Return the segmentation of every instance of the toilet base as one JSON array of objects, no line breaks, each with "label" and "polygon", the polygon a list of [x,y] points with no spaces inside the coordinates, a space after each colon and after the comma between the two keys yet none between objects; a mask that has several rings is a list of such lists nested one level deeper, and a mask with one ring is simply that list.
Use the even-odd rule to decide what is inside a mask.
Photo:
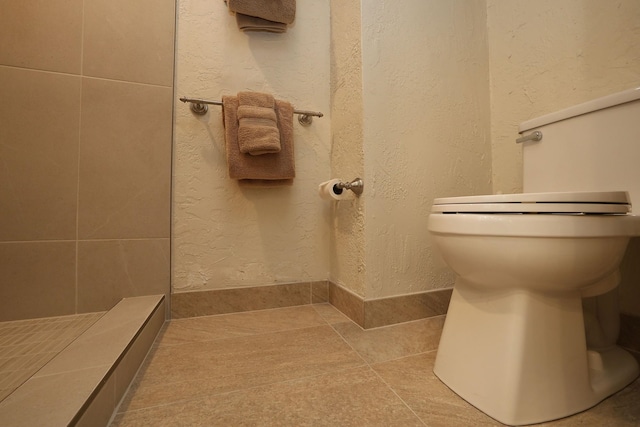
[{"label": "toilet base", "polygon": [[585,336],[581,297],[579,292],[550,295],[523,290],[479,290],[459,279],[454,288],[435,363],[434,372],[447,386],[472,405],[503,424],[522,425],[544,422],[568,416],[588,409],[632,382],[639,375],[638,363],[629,353],[616,346],[603,350],[587,350]]}]

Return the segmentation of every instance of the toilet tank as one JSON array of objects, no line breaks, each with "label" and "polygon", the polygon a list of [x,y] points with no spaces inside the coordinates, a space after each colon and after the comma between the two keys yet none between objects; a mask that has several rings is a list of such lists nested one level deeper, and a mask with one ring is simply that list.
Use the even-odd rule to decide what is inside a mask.
[{"label": "toilet tank", "polygon": [[525,192],[581,191],[626,191],[630,194],[633,214],[640,215],[640,87],[628,90],[603,97],[520,123],[519,132],[525,136],[537,130],[542,132],[542,140],[523,142],[523,188]]}]

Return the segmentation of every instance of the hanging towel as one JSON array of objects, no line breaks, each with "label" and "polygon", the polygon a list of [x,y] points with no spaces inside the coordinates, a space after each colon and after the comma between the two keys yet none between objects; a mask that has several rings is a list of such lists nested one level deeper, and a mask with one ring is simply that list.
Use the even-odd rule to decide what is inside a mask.
[{"label": "hanging towel", "polygon": [[240,30],[245,32],[250,31],[260,31],[276,33],[284,33],[287,29],[287,25],[283,23],[268,20],[257,17],[247,15],[240,13],[236,13],[236,17],[237,25]]},{"label": "hanging towel", "polygon": [[277,153],[281,151],[280,133],[278,128],[276,112],[274,111],[275,103],[273,96],[268,94],[253,92],[240,92],[238,95],[238,108],[237,112],[238,124],[238,144],[240,152],[244,154],[257,155],[262,155],[270,153]]},{"label": "hanging towel", "polygon": [[241,153],[238,144],[238,119],[237,112],[239,105],[238,98],[233,96],[222,96],[223,108],[223,121],[225,129],[225,144],[230,178],[251,184],[266,186],[285,185],[291,185],[295,174],[294,148],[293,141],[293,107],[288,102],[275,100],[275,109],[280,136],[281,149],[280,153],[273,153],[254,156],[247,154]]},{"label": "hanging towel", "polygon": [[294,22],[296,10],[296,0],[227,0],[229,9],[233,12],[251,16],[278,23],[289,24]]}]

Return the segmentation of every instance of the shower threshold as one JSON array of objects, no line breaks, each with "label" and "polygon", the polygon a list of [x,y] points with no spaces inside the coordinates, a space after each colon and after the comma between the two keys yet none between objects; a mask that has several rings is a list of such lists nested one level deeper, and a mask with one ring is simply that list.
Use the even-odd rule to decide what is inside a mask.
[{"label": "shower threshold", "polygon": [[54,355],[36,372],[14,390],[9,392],[0,403],[0,419],[4,425],[31,427],[45,425],[53,427],[61,426],[106,426],[119,402],[148,352],[165,320],[165,304],[163,295],[124,298],[112,309],[105,313],[93,313],[85,319],[79,318],[81,324],[75,330],[85,328],[78,337],[68,342],[60,352]]}]

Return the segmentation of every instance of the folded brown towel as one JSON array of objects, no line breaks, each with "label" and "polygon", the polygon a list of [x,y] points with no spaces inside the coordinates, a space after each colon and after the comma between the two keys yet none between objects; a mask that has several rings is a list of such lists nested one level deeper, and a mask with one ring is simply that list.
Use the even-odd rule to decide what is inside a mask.
[{"label": "folded brown towel", "polygon": [[236,13],[236,17],[237,25],[240,30],[245,32],[250,31],[262,31],[276,33],[284,33],[287,29],[287,25],[283,23],[266,20],[261,18],[238,13]]},{"label": "folded brown towel", "polygon": [[275,106],[275,100],[272,95],[265,93],[248,91],[244,91],[237,94],[239,106],[249,105],[259,107],[269,108],[273,109]]},{"label": "folded brown towel", "polygon": [[[223,121],[225,128],[225,144],[230,178],[241,180],[251,180],[253,184],[285,185],[290,184],[295,176],[295,166],[293,136],[293,107],[288,102],[275,100],[275,108],[279,132],[281,137],[281,151],[277,153],[266,154],[257,156],[241,153],[238,144],[238,119],[237,112],[239,105],[238,98],[233,96],[222,96],[223,108]],[[252,180],[265,180],[265,182],[257,182]]]},{"label": "folded brown towel", "polygon": [[296,0],[228,0],[228,6],[230,10],[234,12],[284,24],[290,24],[295,20],[296,4]]},{"label": "folded brown towel", "polygon": [[274,110],[262,107],[244,106],[240,105],[237,110],[238,124],[238,145],[241,153],[253,155],[261,155],[271,153],[277,153],[281,151],[280,134],[277,125],[277,118]]},{"label": "folded brown towel", "polygon": [[238,144],[241,154],[262,155],[270,153],[277,153],[281,151],[281,138],[277,123],[277,117],[274,109],[275,103],[274,97],[268,94],[253,92],[242,92],[238,93],[239,106],[237,112],[238,124]]}]

